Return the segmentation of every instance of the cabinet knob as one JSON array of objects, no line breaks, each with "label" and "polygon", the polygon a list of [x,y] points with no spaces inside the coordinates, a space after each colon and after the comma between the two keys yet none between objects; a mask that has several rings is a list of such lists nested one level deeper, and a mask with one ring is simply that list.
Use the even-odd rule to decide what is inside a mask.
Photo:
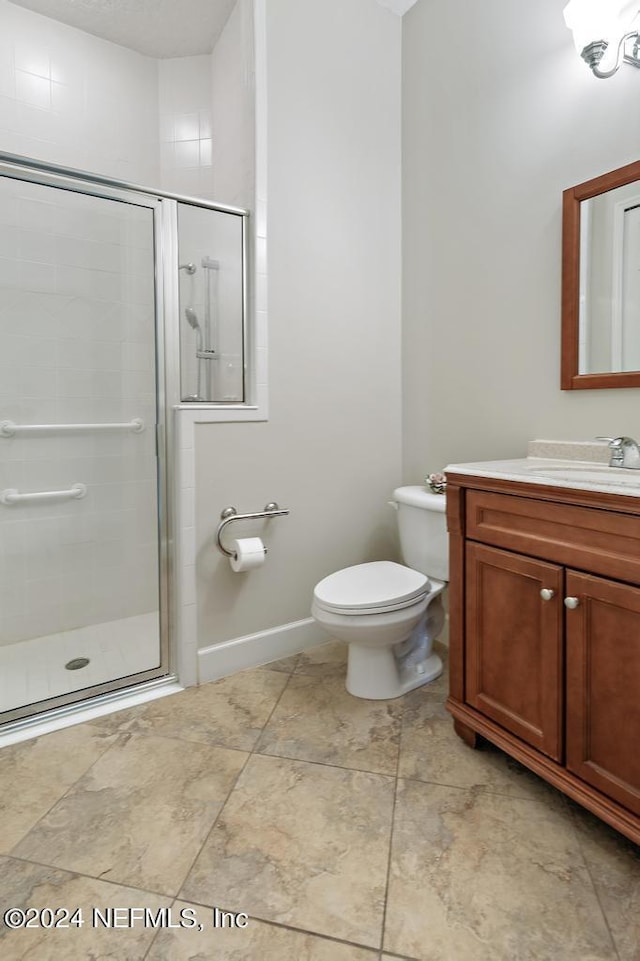
[{"label": "cabinet knob", "polygon": [[566,597],[564,600],[564,604],[567,609],[574,610],[578,607],[580,603],[580,599],[577,597]]},{"label": "cabinet knob", "polygon": [[540,592],[540,597],[545,601],[550,601],[555,595],[555,591],[547,588],[543,588]]}]

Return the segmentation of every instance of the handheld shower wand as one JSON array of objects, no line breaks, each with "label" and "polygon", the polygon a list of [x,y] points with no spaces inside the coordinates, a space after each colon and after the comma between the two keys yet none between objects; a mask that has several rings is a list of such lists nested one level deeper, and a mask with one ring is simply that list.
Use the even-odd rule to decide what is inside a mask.
[{"label": "handheld shower wand", "polygon": [[196,332],[196,348],[197,352],[202,352],[202,330],[199,323],[197,315],[193,307],[187,306],[185,309],[185,315],[190,327]]},{"label": "handheld shower wand", "polygon": [[187,306],[185,309],[185,315],[188,323],[195,333],[196,337],[196,346],[197,382],[195,400],[199,401],[203,399],[201,395],[201,357],[203,350],[203,345],[202,330],[199,323],[197,315],[193,307]]}]

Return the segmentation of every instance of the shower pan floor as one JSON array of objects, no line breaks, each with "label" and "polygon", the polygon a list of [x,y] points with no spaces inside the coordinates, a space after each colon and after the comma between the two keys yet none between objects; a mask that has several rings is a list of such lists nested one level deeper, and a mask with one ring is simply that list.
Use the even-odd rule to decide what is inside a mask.
[{"label": "shower pan floor", "polygon": [[[159,623],[158,611],[85,627],[53,635],[44,636],[0,647],[0,712],[8,711],[24,705],[32,704],[152,669],[160,664]],[[79,658],[88,660],[88,665],[76,670],[68,669],[65,665]]]}]

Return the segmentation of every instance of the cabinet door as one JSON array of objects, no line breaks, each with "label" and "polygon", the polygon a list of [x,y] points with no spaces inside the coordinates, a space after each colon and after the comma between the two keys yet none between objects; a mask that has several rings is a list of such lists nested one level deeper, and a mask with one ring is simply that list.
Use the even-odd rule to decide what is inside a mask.
[{"label": "cabinet door", "polygon": [[[563,568],[520,555],[475,543],[468,543],[466,553],[466,658],[465,675],[467,703],[531,745],[556,760],[561,760],[562,748],[563,680],[562,648],[563,600]],[[540,595],[543,590],[554,593],[547,601]]]},{"label": "cabinet door", "polygon": [[640,589],[586,575],[570,572],[567,576],[567,596],[576,598],[578,606],[566,613],[567,647],[567,728],[566,733],[567,767],[584,780],[636,813],[640,815]]}]

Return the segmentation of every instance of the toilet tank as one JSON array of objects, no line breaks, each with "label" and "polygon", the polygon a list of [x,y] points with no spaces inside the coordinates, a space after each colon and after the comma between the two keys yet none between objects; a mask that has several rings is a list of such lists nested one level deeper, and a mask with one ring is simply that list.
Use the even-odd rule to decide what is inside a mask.
[{"label": "toilet tank", "polygon": [[397,507],[397,513],[401,550],[404,563],[411,568],[436,579],[449,581],[449,561],[448,538],[446,523],[446,495],[429,493],[424,487],[415,486],[399,487],[393,492],[393,502]]}]

